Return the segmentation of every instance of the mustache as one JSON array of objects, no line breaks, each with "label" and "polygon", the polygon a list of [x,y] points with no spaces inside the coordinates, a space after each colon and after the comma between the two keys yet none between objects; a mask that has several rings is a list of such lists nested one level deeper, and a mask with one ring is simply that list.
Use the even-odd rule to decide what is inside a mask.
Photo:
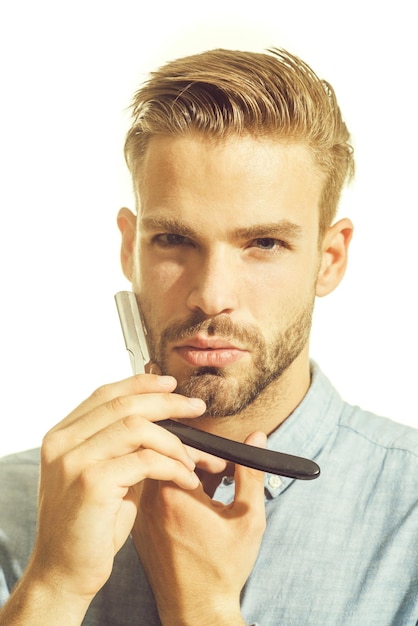
[{"label": "mustache", "polygon": [[247,323],[234,323],[228,315],[223,314],[210,318],[208,318],[198,312],[193,312],[187,319],[174,323],[165,329],[161,336],[162,344],[179,340],[186,340],[196,336],[199,332],[208,336],[219,336],[226,340],[231,341],[235,340],[242,344],[258,345],[262,345],[263,341],[257,329]]}]

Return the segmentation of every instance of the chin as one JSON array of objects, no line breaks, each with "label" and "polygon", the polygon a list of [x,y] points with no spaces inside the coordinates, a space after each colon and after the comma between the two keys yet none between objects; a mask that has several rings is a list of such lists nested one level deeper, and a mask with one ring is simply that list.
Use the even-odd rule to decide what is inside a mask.
[{"label": "chin", "polygon": [[179,382],[176,392],[184,395],[188,397],[197,397],[204,400],[207,408],[201,418],[210,416],[218,418],[236,415],[245,409],[255,398],[260,392],[252,386],[252,393],[248,390],[246,382],[241,377],[229,374],[222,369],[218,368],[201,368],[185,381]]}]

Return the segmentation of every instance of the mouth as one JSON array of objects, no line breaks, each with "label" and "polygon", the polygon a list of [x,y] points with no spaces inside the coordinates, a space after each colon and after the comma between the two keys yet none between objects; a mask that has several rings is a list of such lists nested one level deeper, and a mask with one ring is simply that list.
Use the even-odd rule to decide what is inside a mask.
[{"label": "mouth", "polygon": [[181,344],[177,344],[174,348],[175,353],[188,364],[194,367],[224,367],[236,362],[248,354],[248,351],[238,347],[232,344],[227,340],[217,337],[212,337],[196,336],[187,340]]}]

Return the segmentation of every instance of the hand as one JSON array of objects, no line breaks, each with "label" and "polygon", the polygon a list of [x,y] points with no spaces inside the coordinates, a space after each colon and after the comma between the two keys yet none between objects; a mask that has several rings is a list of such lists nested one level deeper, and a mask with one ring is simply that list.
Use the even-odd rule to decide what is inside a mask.
[{"label": "hand", "polygon": [[177,384],[174,378],[147,374],[134,377],[100,388],[65,419],[48,433],[43,441],[39,498],[39,531],[27,576],[57,590],[89,601],[105,583],[111,572],[115,555],[125,541],[131,530],[137,514],[139,493],[137,485],[145,478],[172,481],[182,489],[195,489],[199,482],[194,472],[195,463],[179,439],[153,422],[161,419],[198,416],[205,410],[204,402],[171,393]]},{"label": "hand", "polygon": [[[240,612],[240,593],[251,571],[258,553],[265,526],[264,493],[263,473],[246,467],[235,466],[235,501],[229,505],[224,505],[211,499],[204,491],[202,486],[195,490],[187,492],[168,482],[145,481],[142,485],[140,508],[132,533],[136,548],[144,567],[155,596],[160,618],[164,626],[212,626],[223,623],[233,626],[244,624]],[[245,441],[253,445],[264,446],[266,438],[263,433],[255,433]]]}]

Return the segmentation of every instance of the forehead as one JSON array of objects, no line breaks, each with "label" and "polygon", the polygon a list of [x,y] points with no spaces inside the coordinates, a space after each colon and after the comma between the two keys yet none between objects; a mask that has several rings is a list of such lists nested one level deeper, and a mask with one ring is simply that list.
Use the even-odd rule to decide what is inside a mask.
[{"label": "forehead", "polygon": [[287,219],[295,222],[309,218],[318,223],[319,205],[323,181],[316,169],[312,156],[307,147],[299,143],[288,143],[251,137],[235,137],[220,141],[194,134],[176,137],[170,136],[154,136],[150,141],[138,174],[139,193],[141,217],[158,216],[206,224],[213,229],[217,222],[221,222],[224,228],[229,219],[237,226],[246,227],[255,223]]}]

